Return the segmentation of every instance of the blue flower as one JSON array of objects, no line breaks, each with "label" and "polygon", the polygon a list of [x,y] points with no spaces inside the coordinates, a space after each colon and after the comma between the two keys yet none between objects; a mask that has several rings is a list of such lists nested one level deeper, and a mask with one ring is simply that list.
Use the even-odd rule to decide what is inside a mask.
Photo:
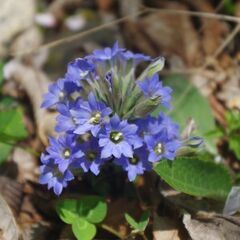
[{"label": "blue flower", "polygon": [[68,134],[70,135],[61,136],[56,140],[55,138],[51,137],[49,139],[50,145],[46,150],[50,157],[54,159],[56,164],[58,165],[59,171],[63,173],[68,169],[71,164],[75,164],[84,154],[80,149],[80,148],[79,144],[75,141],[75,137],[76,136]]},{"label": "blue flower", "polygon": [[119,117],[115,114],[110,120],[110,122],[106,124],[102,131],[99,135],[99,143],[100,147],[104,147],[103,148],[101,152],[101,158],[107,158],[112,156],[112,155],[117,158],[120,158],[122,154],[123,155],[127,157],[133,157],[133,149],[141,147],[143,145],[142,140],[137,134],[137,126],[134,124],[129,124],[126,119],[121,121]]},{"label": "blue flower", "polygon": [[49,155],[42,154],[41,159],[43,164],[40,168],[40,174],[39,180],[40,184],[47,184],[49,189],[53,188],[54,192],[56,195],[60,195],[62,192],[63,188],[67,188],[68,182],[74,179],[74,177],[71,171],[69,170],[62,172],[59,171],[58,166],[55,162],[56,161],[48,156]]},{"label": "blue flower", "polygon": [[97,135],[106,119],[112,112],[112,110],[103,103],[96,100],[96,98],[93,93],[90,93],[88,97],[88,101],[82,101],[79,105],[77,109],[78,110],[72,110],[70,111],[74,118],[77,124],[77,128],[75,129],[74,133],[79,134],[83,134],[89,131],[91,131],[92,135],[95,136]]},{"label": "blue flower", "polygon": [[64,103],[68,102],[69,99],[69,95],[72,93],[76,90],[76,86],[74,83],[67,81],[68,80],[61,78],[63,79],[59,79],[56,83],[51,84],[48,89],[49,91],[48,93],[44,95],[44,100],[41,106],[41,107],[48,108],[54,106],[59,103]]},{"label": "blue flower", "polygon": [[129,181],[134,181],[137,175],[141,175],[146,171],[152,170],[151,169],[152,167],[150,162],[148,162],[148,153],[145,147],[142,147],[135,150],[134,151],[133,157],[130,158],[123,156],[120,158],[115,160],[116,164],[120,165],[125,171],[127,171]]},{"label": "blue flower", "polygon": [[66,77],[69,80],[74,82],[78,86],[82,86],[82,84],[81,80],[86,79],[89,77],[90,73],[93,73],[94,69],[94,65],[92,64],[87,60],[82,58],[79,58],[69,63],[67,70]]},{"label": "blue flower", "polygon": [[157,118],[151,116],[147,116],[147,117],[141,119],[137,119],[136,123],[139,128],[139,131],[140,135],[144,136],[147,135],[155,135],[161,133],[166,135],[166,138],[170,140],[179,137],[179,125],[173,122],[171,118],[167,116],[162,112],[161,112]]},{"label": "blue flower", "polygon": [[170,104],[171,96],[172,89],[169,87],[163,87],[161,80],[160,82],[158,74],[154,74],[152,77],[148,78],[147,78],[143,81],[138,81],[137,83],[139,87],[142,91],[145,96],[146,97],[150,99],[154,100],[159,98],[162,105],[167,108],[170,108]]},{"label": "blue flower", "polygon": [[102,50],[94,50],[92,55],[91,57],[94,62],[94,60],[97,61],[104,61],[113,59],[115,57],[125,49],[119,48],[118,43],[119,42],[115,42],[114,46],[112,47],[114,48],[108,48],[110,47],[105,48]]},{"label": "blue flower", "polygon": [[80,165],[82,168],[84,172],[88,172],[89,170],[96,175],[98,175],[100,171],[100,166],[107,160],[101,159],[100,153],[101,155],[101,150],[98,144],[97,138],[93,138],[93,137],[81,144],[81,148],[84,153],[84,155],[81,159],[80,157]]},{"label": "blue flower", "polygon": [[151,59],[151,57],[140,53],[136,53],[136,54],[130,51],[124,51],[126,52],[122,52],[121,55],[125,60],[133,60],[135,64],[135,65],[143,61],[150,61]]},{"label": "blue flower", "polygon": [[77,106],[79,105],[82,100],[80,99],[79,99],[74,102],[67,104],[58,104],[57,109],[57,110],[59,113],[60,114],[56,117],[57,123],[55,129],[58,132],[62,132],[73,133],[77,126],[76,121],[73,114],[72,115],[72,110],[76,110]]},{"label": "blue flower", "polygon": [[172,160],[174,159],[176,155],[176,151],[178,150],[181,145],[180,141],[175,139],[173,140],[168,140],[168,139],[165,133],[162,133],[160,134],[148,136],[145,136],[144,139],[146,143],[147,147],[149,151],[149,155],[148,160],[151,162],[156,162],[163,158],[170,160]]}]

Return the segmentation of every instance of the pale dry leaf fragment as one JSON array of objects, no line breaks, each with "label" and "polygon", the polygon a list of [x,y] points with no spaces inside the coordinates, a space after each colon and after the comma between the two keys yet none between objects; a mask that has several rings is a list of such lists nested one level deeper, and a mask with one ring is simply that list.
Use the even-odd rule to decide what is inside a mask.
[{"label": "pale dry leaf fragment", "polygon": [[18,165],[19,175],[19,181],[23,182],[27,180],[30,180],[34,182],[37,181],[38,176],[36,175],[38,167],[37,159],[31,154],[27,151],[21,148],[15,147],[12,156],[13,163],[14,162]]},{"label": "pale dry leaf fragment", "polygon": [[0,27],[1,36],[0,40],[0,44],[7,42],[13,37],[17,34],[31,26],[33,23],[34,16],[35,12],[35,0],[23,0],[19,1],[13,0],[0,0],[1,9],[0,14],[0,20],[1,18]]},{"label": "pale dry leaf fragment", "polygon": [[0,194],[0,214],[1,218],[0,225],[0,239],[3,240],[18,240],[20,236],[20,231],[16,223],[15,219],[11,210],[6,202],[2,196]]},{"label": "pale dry leaf fragment", "polygon": [[9,80],[16,81],[24,90],[27,94],[30,99],[33,108],[35,120],[36,122],[38,134],[43,143],[46,145],[48,144],[48,136],[56,136],[54,129],[56,122],[55,118],[56,116],[56,112],[50,112],[40,107],[43,99],[43,94],[47,92],[48,84],[49,86],[50,81],[45,73],[41,70],[33,66],[25,65],[19,61],[15,59],[7,63],[4,67],[4,77]]},{"label": "pale dry leaf fragment", "polygon": [[199,218],[197,219],[193,219],[190,214],[184,214],[183,221],[184,225],[192,239],[193,240],[231,240],[239,240],[240,238],[240,227],[238,223],[226,218],[222,217],[212,216]]},{"label": "pale dry leaf fragment", "polygon": [[153,234],[154,240],[181,240],[180,236],[179,235],[179,230],[177,225],[176,222],[168,217],[165,217],[159,216],[156,214],[154,214],[153,225]]},{"label": "pale dry leaf fragment", "polygon": [[223,214],[230,215],[232,215],[239,211],[240,211],[240,187],[236,186],[233,186],[228,196],[223,210]]}]

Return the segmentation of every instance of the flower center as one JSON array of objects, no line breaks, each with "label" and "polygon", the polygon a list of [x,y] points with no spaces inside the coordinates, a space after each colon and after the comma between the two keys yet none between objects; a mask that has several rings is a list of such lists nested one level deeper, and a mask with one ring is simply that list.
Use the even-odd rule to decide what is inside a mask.
[{"label": "flower center", "polygon": [[93,113],[90,119],[90,123],[94,124],[95,125],[100,123],[101,117],[101,113],[100,112],[97,112]]},{"label": "flower center", "polygon": [[129,158],[129,160],[130,164],[135,165],[137,165],[139,161],[140,160],[138,156],[134,154],[133,157],[134,158]]},{"label": "flower center", "polygon": [[63,155],[65,159],[69,158],[71,154],[71,153],[70,149],[66,149],[63,151]]},{"label": "flower center", "polygon": [[97,155],[98,154],[94,151],[90,151],[86,153],[86,156],[87,160],[91,161],[91,162],[95,160]]},{"label": "flower center", "polygon": [[81,79],[82,78],[83,78],[87,76],[88,72],[87,70],[85,71],[80,71],[79,75]]},{"label": "flower center", "polygon": [[59,96],[59,98],[61,101],[64,100],[65,95],[63,91],[60,91]]},{"label": "flower center", "polygon": [[157,144],[156,145],[154,148],[154,152],[158,155],[161,155],[164,151],[164,147],[162,143],[159,143]]},{"label": "flower center", "polygon": [[72,121],[76,126],[77,122],[77,118],[76,117],[72,117]]},{"label": "flower center", "polygon": [[116,131],[112,131],[110,134],[110,140],[115,143],[118,143],[122,141],[123,139],[123,134],[120,132]]}]

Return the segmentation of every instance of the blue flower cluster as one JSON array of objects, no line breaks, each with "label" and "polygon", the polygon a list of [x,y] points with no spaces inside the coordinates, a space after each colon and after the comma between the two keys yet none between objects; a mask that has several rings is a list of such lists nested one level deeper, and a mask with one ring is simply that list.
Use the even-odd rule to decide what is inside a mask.
[{"label": "blue flower cluster", "polygon": [[[156,117],[152,117],[151,113],[161,105],[166,108],[170,108],[171,93],[172,89],[163,85],[158,76],[158,72],[163,68],[164,58],[153,59],[142,54],[135,54],[120,47],[116,42],[112,48],[106,48],[102,50],[96,50],[91,54],[83,58],[79,58],[69,63],[65,76],[49,86],[49,91],[44,97],[42,108],[55,108],[58,112],[56,130],[59,134],[58,138],[49,138],[50,145],[42,155],[41,160],[42,164],[41,169],[40,184],[47,184],[49,189],[52,188],[58,196],[73,178],[75,173],[91,171],[95,175],[99,174],[102,165],[110,161],[122,167],[127,173],[129,180],[133,181],[136,177],[151,169],[153,164],[163,158],[173,160],[181,144],[179,137],[179,127],[167,116],[162,112]],[[136,76],[136,70],[141,62],[149,65],[140,75]]]}]

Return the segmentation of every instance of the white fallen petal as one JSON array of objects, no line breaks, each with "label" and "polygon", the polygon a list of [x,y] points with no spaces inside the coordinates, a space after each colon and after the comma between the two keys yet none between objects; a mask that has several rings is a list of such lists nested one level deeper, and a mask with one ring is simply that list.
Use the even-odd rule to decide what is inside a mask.
[{"label": "white fallen petal", "polygon": [[35,15],[35,21],[38,25],[48,28],[52,28],[56,26],[56,22],[57,22],[55,17],[50,13],[46,13],[48,12],[44,13],[40,13]]},{"label": "white fallen petal", "polygon": [[74,16],[68,17],[65,21],[65,25],[69,30],[74,31],[78,31],[84,28],[86,24],[86,20],[81,16],[77,15],[79,16]]}]

